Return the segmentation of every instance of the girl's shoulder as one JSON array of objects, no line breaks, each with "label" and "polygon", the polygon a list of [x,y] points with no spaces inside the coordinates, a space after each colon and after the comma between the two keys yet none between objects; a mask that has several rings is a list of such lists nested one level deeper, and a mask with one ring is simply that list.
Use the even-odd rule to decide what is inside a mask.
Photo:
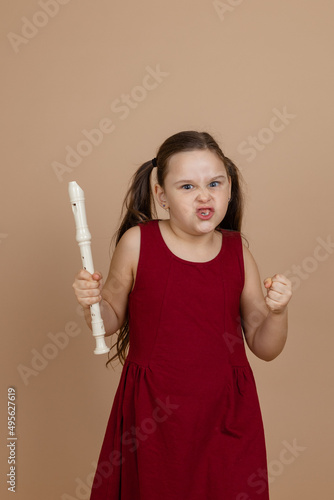
[{"label": "girl's shoulder", "polygon": [[256,261],[254,257],[248,247],[243,243],[242,246],[243,253],[244,275],[244,282],[243,297],[246,301],[250,296],[253,301],[255,296],[257,302],[263,299],[262,288],[260,274],[258,266]]},{"label": "girl's shoulder", "polygon": [[118,244],[122,249],[126,251],[127,254],[133,256],[134,261],[138,261],[140,249],[141,231],[139,226],[134,226],[125,231],[125,232],[122,236]]},{"label": "girl's shoulder", "polygon": [[139,225],[136,225],[126,230],[122,237],[119,241],[123,240],[128,245],[136,245],[140,239],[140,229]]},{"label": "girl's shoulder", "polygon": [[242,241],[242,246],[244,264],[245,272],[245,275],[248,270],[254,271],[256,267],[257,270],[257,265],[255,260],[251,252],[248,247],[245,243],[246,242]]},{"label": "girl's shoulder", "polygon": [[136,264],[138,262],[139,254],[140,252],[142,232],[146,226],[150,227],[149,233],[152,234],[152,225],[156,223],[156,219],[152,219],[144,222],[145,223],[138,223],[137,225],[130,228],[126,230],[119,241],[118,245],[121,245],[122,249],[125,249],[128,254],[132,252]]},{"label": "girl's shoulder", "polygon": [[132,291],[134,287],[136,279],[137,273],[140,254],[141,238],[141,229],[139,225],[130,228],[125,232],[119,242],[120,245],[121,241],[128,259],[128,264],[131,270],[133,280]]}]

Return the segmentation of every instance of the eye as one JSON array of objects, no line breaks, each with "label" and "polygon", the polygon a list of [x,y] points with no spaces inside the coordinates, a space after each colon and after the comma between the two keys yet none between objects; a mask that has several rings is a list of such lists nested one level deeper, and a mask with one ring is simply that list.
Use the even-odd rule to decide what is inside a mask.
[{"label": "eye", "polygon": [[[181,187],[182,189],[187,187],[188,186],[193,186],[191,184],[188,184],[184,185]],[[188,190],[187,188],[186,190]]]},{"label": "eye", "polygon": [[217,184],[217,185],[221,183],[218,181],[214,181],[210,184]]}]

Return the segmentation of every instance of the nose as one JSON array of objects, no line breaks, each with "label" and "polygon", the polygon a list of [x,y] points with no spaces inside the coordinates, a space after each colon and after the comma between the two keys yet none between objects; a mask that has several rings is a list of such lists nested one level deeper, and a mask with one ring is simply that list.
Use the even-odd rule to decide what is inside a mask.
[{"label": "nose", "polygon": [[201,201],[206,201],[210,199],[211,197],[211,195],[208,189],[206,188],[204,188],[200,190],[198,194],[198,199]]}]

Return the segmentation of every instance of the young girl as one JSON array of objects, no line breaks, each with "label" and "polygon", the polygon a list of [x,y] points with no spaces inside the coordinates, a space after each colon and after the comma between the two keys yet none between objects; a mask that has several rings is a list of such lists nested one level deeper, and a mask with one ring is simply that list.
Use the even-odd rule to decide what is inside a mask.
[{"label": "young girl", "polygon": [[[277,357],[283,349],[287,334],[287,305],[291,297],[291,282],[280,273],[264,280],[267,295],[264,299],[257,266],[249,250],[242,242],[241,231],[243,202],[238,170],[209,134],[188,131],[175,134],[163,143],[154,159],[143,164],[135,174],[124,202],[127,209],[119,230],[108,276],[102,289],[102,274],[80,270],[73,284],[78,302],[84,307],[87,324],[91,327],[89,305],[99,301],[107,335],[118,332],[117,353],[107,364],[118,355],[123,367],[100,454],[90,499],[98,500],[269,500],[264,430],[254,377],[246,356],[243,337],[251,351],[261,359],[269,361]],[[151,209],[152,201],[150,174],[157,167],[157,183],[154,187],[156,202],[168,212],[168,219],[158,219]]]}]

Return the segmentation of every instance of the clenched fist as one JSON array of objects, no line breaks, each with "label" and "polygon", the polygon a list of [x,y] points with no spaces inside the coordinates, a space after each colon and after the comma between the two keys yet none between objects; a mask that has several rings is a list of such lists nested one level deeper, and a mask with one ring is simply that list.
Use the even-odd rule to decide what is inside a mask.
[{"label": "clenched fist", "polygon": [[274,313],[282,313],[285,309],[292,296],[292,286],[290,280],[281,274],[276,274],[271,278],[266,278],[264,281],[264,285],[267,290],[267,294],[265,300],[267,306],[270,311]]}]

